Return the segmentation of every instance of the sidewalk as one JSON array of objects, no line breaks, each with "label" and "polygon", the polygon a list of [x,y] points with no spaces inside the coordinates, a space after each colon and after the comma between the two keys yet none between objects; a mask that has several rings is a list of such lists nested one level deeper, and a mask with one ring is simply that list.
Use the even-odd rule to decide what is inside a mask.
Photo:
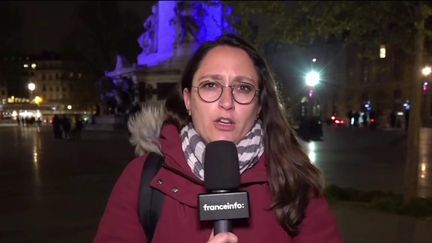
[{"label": "sidewalk", "polygon": [[354,203],[336,202],[332,202],[331,206],[336,218],[345,243],[432,243],[432,219],[420,219],[412,217],[398,215],[363,207]]}]

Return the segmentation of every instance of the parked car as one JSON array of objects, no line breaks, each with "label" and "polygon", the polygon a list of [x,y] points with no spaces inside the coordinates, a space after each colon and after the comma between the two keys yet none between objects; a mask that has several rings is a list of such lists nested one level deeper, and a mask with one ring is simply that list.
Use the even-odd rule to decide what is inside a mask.
[{"label": "parked car", "polygon": [[334,116],[331,116],[329,123],[329,125],[338,126],[345,126],[349,125],[349,121],[346,119],[332,115]]}]

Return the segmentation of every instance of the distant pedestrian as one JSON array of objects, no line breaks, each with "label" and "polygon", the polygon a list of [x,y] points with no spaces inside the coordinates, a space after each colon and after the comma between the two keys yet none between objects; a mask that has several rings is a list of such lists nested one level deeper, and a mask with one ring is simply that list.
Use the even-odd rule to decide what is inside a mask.
[{"label": "distant pedestrian", "polygon": [[65,115],[63,115],[62,120],[63,136],[66,139],[70,139],[71,137],[71,122],[69,118]]},{"label": "distant pedestrian", "polygon": [[368,117],[366,112],[364,112],[364,114],[363,112],[361,116],[362,120],[362,125],[363,127],[367,127],[368,125]]},{"label": "distant pedestrian", "polygon": [[36,124],[40,127],[42,125],[42,121],[40,117],[36,119]]},{"label": "distant pedestrian", "polygon": [[351,110],[347,113],[349,127],[350,126],[354,125],[353,124],[353,120],[352,122],[353,117],[353,113]]},{"label": "distant pedestrian", "polygon": [[396,126],[396,112],[393,110],[390,114],[390,127],[393,128]]},{"label": "distant pedestrian", "polygon": [[359,122],[360,114],[357,110],[355,113],[354,111],[353,118],[353,124],[356,128],[357,127],[359,126]]},{"label": "distant pedestrian", "polygon": [[51,122],[53,127],[54,138],[57,139],[61,139],[62,137],[62,131],[60,117],[59,119],[58,115],[54,115]]},{"label": "distant pedestrian", "polygon": [[83,128],[83,121],[81,117],[76,115],[75,120],[74,137],[78,139],[80,139],[81,135],[81,132]]},{"label": "distant pedestrian", "polygon": [[404,113],[405,121],[405,130],[408,130],[409,124],[410,110],[408,109],[406,109]]}]

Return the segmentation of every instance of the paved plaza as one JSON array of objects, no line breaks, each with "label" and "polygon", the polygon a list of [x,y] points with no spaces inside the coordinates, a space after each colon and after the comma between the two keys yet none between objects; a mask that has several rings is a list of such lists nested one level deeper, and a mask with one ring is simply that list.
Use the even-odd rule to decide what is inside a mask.
[{"label": "paved plaza", "polygon": [[[50,127],[21,127],[0,125],[0,242],[9,243],[41,242],[48,243],[91,242],[113,185],[124,167],[134,156],[132,147],[128,141],[128,133],[124,131],[83,131],[81,139],[58,140],[54,138]],[[324,141],[306,145],[310,148],[309,153],[315,164],[323,171],[328,184],[335,184],[342,187],[353,187],[366,190],[380,190],[400,192],[403,184],[404,158],[404,146],[405,136],[403,130],[378,130],[339,128],[325,128]],[[343,203],[336,203],[332,205],[346,242],[352,243],[369,242],[432,242],[432,220],[422,220],[375,211]],[[432,197],[431,183],[432,169],[432,130],[428,129],[422,132],[422,152],[420,170],[418,195]]]}]

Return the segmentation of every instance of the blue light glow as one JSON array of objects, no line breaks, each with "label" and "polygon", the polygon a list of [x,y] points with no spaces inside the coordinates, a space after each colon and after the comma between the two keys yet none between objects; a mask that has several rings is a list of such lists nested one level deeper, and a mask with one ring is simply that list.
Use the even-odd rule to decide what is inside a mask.
[{"label": "blue light glow", "polygon": [[[156,10],[156,14],[151,15],[157,19],[155,44],[157,48],[155,52],[147,52],[143,51],[137,58],[137,62],[139,65],[143,65],[151,67],[156,66],[168,60],[173,57],[175,50],[175,44],[177,35],[176,31],[176,27],[173,23],[178,16],[176,16],[175,10],[180,1],[159,1],[155,6]],[[232,8],[224,7],[221,1],[211,1],[193,2],[193,18],[199,27],[199,32],[196,36],[196,44],[201,44],[205,42],[215,40],[223,34],[226,33],[233,33],[234,29],[230,25],[227,19],[232,12]]]},{"label": "blue light glow", "polygon": [[428,92],[429,88],[429,82],[425,81],[423,84],[422,89],[423,93],[426,94]]},{"label": "blue light glow", "polygon": [[372,109],[372,105],[370,101],[367,101],[364,105],[364,106],[369,113]]},{"label": "blue light glow", "polygon": [[407,99],[403,105],[406,111],[409,110],[410,110],[410,101],[408,100]]}]

